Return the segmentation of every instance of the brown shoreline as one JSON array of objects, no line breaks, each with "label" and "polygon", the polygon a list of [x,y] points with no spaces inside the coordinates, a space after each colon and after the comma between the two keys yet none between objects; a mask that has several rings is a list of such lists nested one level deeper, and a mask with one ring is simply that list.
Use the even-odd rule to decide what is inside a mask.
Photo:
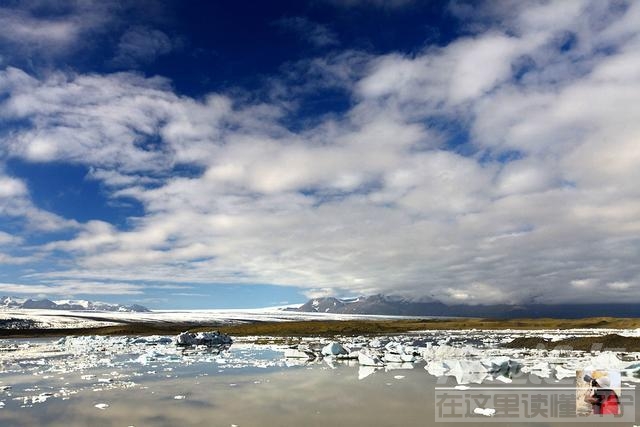
[{"label": "brown shoreline", "polygon": [[116,325],[90,328],[48,329],[0,329],[0,338],[26,338],[57,337],[73,335],[170,335],[185,331],[202,331],[214,329],[235,336],[264,336],[285,337],[330,336],[343,335],[348,336],[390,334],[426,330],[448,330],[480,329],[493,330],[511,329],[518,330],[563,329],[585,328],[604,329],[631,329],[640,328],[640,319],[628,318],[599,317],[580,319],[514,319],[508,320],[467,318],[463,319],[411,319],[389,320],[322,320],[271,322],[252,321],[232,325],[217,323],[159,322],[129,322]]}]

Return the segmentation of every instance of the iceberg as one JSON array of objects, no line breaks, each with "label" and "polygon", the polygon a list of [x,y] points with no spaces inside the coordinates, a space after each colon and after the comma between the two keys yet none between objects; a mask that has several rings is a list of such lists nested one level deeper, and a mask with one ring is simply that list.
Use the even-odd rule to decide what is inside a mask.
[{"label": "iceberg", "polygon": [[212,332],[200,332],[196,333],[184,332],[178,335],[175,340],[177,346],[196,346],[200,345],[209,347],[231,345],[233,340],[227,335],[214,331]]},{"label": "iceberg", "polygon": [[331,342],[322,348],[321,353],[325,356],[335,356],[348,355],[350,352],[337,342]]}]

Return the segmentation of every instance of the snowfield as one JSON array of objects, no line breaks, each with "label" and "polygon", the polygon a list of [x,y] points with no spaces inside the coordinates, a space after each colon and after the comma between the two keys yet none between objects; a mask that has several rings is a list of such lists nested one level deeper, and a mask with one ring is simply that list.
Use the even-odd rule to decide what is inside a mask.
[{"label": "snowfield", "polygon": [[0,309],[0,321],[10,319],[22,319],[34,321],[41,328],[88,328],[104,326],[127,322],[175,323],[180,322],[207,323],[217,323],[226,324],[250,321],[266,321],[275,322],[313,320],[395,319],[403,319],[408,317],[373,315],[352,315],[325,313],[285,311],[280,306],[271,308],[249,309],[199,310],[158,310],[147,312],[87,311],[32,309],[18,309],[4,308]]}]

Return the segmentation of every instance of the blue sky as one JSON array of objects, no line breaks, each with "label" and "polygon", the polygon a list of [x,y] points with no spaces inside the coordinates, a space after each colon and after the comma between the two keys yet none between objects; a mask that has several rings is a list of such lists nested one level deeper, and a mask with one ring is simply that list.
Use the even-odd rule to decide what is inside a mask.
[{"label": "blue sky", "polygon": [[500,1],[326,0],[279,2],[65,1],[5,1],[0,7],[0,246],[0,294],[142,303],[153,308],[257,307],[305,301],[308,297],[382,293],[461,304],[505,303],[640,302],[640,103],[640,3],[620,1]]}]

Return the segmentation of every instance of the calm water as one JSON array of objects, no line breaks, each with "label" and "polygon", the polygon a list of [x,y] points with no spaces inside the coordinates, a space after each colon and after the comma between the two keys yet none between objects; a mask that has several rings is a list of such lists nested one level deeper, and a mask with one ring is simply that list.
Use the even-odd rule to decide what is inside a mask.
[{"label": "calm water", "polygon": [[[435,387],[456,384],[439,382],[423,369],[424,364],[416,364],[413,370],[380,370],[360,380],[357,364],[337,364],[332,368],[324,362],[288,367],[282,365],[262,367],[210,361],[190,363],[119,364],[116,368],[94,368],[64,373],[46,372],[46,366],[36,369],[27,364],[22,371],[13,367],[0,374],[0,386],[11,384],[11,389],[0,392],[0,401],[4,402],[4,408],[0,409],[0,426],[119,426],[239,426],[433,426],[478,425],[478,421],[456,424],[435,422]],[[281,360],[281,353],[266,350],[243,353],[245,357],[268,360]],[[482,419],[482,425],[511,425]],[[45,402],[33,402],[33,396],[44,396]],[[560,424],[524,423],[533,426],[556,425]],[[97,404],[110,405],[105,409],[95,408]],[[238,357],[242,352],[233,349],[231,353]],[[47,392],[55,395],[47,398]]]}]

